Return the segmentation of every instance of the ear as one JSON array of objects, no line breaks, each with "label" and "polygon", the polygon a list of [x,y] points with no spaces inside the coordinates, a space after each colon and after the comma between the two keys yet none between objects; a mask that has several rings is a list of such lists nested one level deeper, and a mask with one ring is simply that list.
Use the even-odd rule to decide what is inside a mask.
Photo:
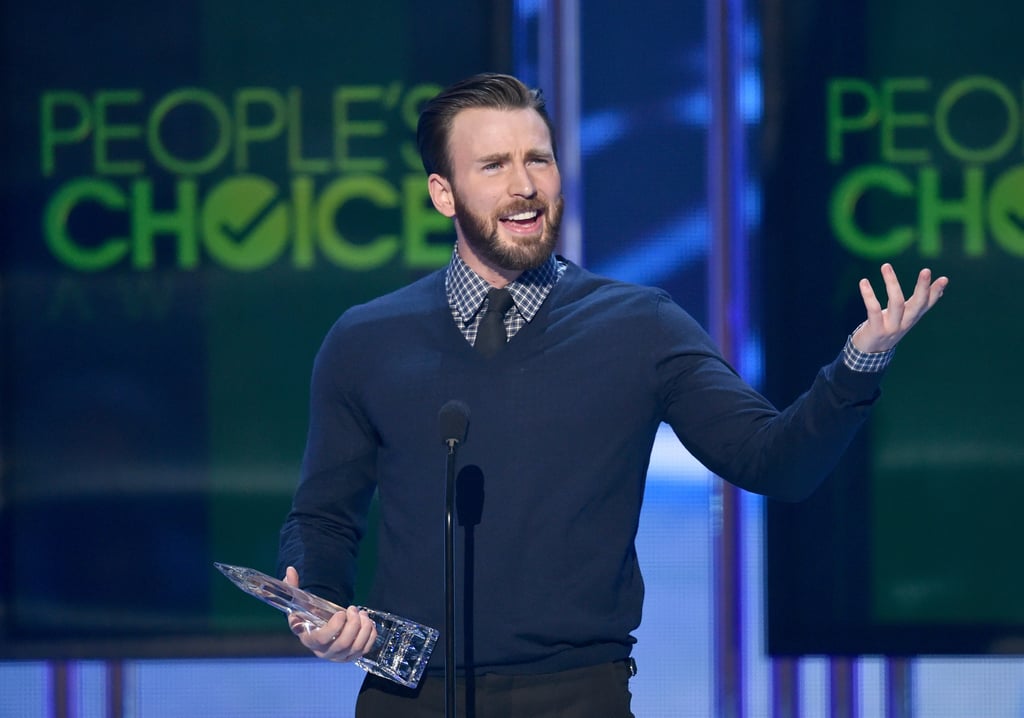
[{"label": "ear", "polygon": [[428,176],[428,190],[435,209],[443,215],[450,218],[455,215],[455,208],[453,192],[450,182],[439,174],[435,173]]}]

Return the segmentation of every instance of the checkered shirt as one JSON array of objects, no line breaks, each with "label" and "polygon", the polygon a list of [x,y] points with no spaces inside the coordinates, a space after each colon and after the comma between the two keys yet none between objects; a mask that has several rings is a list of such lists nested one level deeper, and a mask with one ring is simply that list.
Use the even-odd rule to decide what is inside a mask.
[{"label": "checkered shirt", "polygon": [[[487,293],[491,286],[468,266],[455,250],[446,272],[446,290],[449,304],[454,321],[470,345],[475,344],[479,322],[486,310]],[[505,314],[506,335],[511,338],[527,323],[532,320],[553,287],[565,272],[566,264],[553,255],[539,267],[525,272],[507,287],[513,299],[515,309]]]},{"label": "checkered shirt", "polygon": [[857,372],[881,372],[890,364],[895,352],[895,347],[886,351],[869,353],[860,351],[853,345],[853,333],[848,338],[843,351],[843,360],[846,367]]}]

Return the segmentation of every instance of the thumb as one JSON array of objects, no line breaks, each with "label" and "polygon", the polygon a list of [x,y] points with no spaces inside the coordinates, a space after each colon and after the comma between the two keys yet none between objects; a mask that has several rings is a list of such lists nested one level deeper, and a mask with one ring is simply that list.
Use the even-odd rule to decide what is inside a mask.
[{"label": "thumb", "polygon": [[284,581],[287,584],[295,587],[299,587],[299,577],[296,569],[292,566],[288,566],[286,570]]}]

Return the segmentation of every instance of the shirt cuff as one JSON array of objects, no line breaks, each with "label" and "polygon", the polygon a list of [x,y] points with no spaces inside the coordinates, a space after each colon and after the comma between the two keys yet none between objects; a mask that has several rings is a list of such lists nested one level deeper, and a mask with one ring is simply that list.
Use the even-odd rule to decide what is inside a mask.
[{"label": "shirt cuff", "polygon": [[848,338],[843,351],[843,363],[849,369],[856,372],[880,372],[886,369],[894,356],[895,348],[880,352],[869,353],[861,351],[854,346],[851,334]]}]

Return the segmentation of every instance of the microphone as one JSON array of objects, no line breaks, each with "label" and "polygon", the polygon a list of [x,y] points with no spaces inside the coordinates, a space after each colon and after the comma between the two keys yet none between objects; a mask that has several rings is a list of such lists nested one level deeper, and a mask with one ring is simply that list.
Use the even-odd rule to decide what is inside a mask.
[{"label": "microphone", "polygon": [[465,443],[469,421],[469,408],[465,403],[459,400],[450,400],[442,406],[439,415],[439,423],[442,442],[452,450],[456,444]]}]

